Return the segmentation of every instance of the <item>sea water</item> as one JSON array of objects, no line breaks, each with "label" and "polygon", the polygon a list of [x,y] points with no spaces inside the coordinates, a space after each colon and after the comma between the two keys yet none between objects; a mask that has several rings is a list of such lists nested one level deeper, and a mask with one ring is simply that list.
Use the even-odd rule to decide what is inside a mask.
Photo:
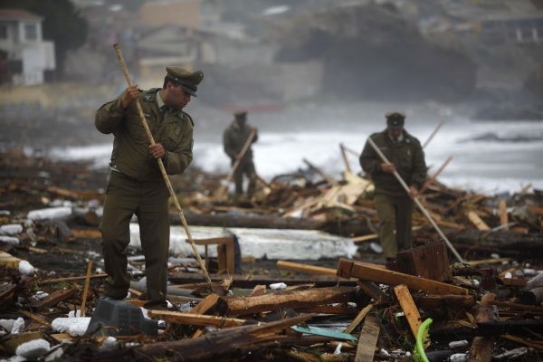
[{"label": "sea water", "polygon": [[[268,181],[278,175],[291,173],[308,167],[308,162],[337,179],[341,179],[342,172],[348,169],[355,173],[361,173],[358,157],[368,136],[385,128],[384,112],[393,110],[404,111],[407,115],[405,128],[423,144],[430,176],[434,173],[451,157],[450,161],[436,179],[447,186],[489,194],[508,192],[514,193],[529,185],[536,189],[543,189],[543,121],[483,121],[471,119],[469,113],[436,104],[404,105],[329,102],[325,104],[306,104],[289,106],[274,112],[249,112],[248,123],[258,128],[259,139],[253,146],[254,159],[258,175]],[[199,111],[198,105],[191,105],[189,112],[195,120],[193,165],[211,173],[229,173],[230,161],[224,153],[222,145],[222,132],[232,120],[231,114],[217,110]],[[51,150],[51,156],[63,159],[92,159],[97,167],[106,167],[111,153],[111,138],[105,138],[103,144]],[[342,156],[340,145],[344,146],[347,162]]]}]

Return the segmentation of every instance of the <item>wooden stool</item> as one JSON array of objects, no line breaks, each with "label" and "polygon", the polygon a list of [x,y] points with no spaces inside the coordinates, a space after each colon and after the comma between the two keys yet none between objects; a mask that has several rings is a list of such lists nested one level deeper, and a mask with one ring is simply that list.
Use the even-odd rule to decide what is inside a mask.
[{"label": "wooden stool", "polygon": [[208,248],[209,245],[217,244],[218,273],[219,274],[226,274],[233,275],[236,273],[235,262],[235,243],[233,235],[232,237],[221,237],[205,239],[195,239],[194,242],[197,245],[205,245],[205,255],[206,267],[209,263]]}]

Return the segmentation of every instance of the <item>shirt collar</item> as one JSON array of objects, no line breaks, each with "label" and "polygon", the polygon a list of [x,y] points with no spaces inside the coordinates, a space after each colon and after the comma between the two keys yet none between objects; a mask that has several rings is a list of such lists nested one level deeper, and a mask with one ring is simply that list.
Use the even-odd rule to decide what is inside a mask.
[{"label": "shirt collar", "polygon": [[404,139],[404,134],[402,130],[402,133],[399,135],[397,139],[393,139],[395,138],[387,132],[388,137],[395,143],[400,142],[402,142]]},{"label": "shirt collar", "polygon": [[157,92],[157,96],[156,99],[157,105],[159,109],[162,109],[163,106],[165,106],[165,104],[161,96],[160,92],[161,91]]}]

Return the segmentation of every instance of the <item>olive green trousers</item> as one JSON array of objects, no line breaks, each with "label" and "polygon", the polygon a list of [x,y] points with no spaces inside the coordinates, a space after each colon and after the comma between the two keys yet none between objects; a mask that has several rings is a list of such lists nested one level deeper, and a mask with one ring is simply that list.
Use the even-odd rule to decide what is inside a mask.
[{"label": "olive green trousers", "polygon": [[247,161],[240,162],[240,163],[234,172],[233,178],[235,185],[235,195],[243,195],[243,180],[244,174],[248,179],[248,183],[247,196],[251,198],[256,189],[257,181],[257,177],[254,164],[252,160]]},{"label": "olive green trousers", "polygon": [[127,272],[127,248],[130,242],[130,222],[134,214],[137,216],[141,246],[145,261],[145,270],[148,299],[153,302],[164,301],[167,293],[167,263],[169,255],[170,226],[169,221],[169,193],[164,181],[148,182],[141,182],[124,175],[118,172],[112,171],[107,187],[100,229],[102,236],[102,247],[106,272],[108,276],[106,282],[106,295],[115,299],[123,299],[127,295],[130,284],[130,278]]},{"label": "olive green trousers", "polygon": [[405,197],[394,197],[383,194],[376,194],[374,198],[374,202],[379,222],[379,236],[381,245],[383,249],[383,256],[386,258],[395,258],[398,251],[406,250],[412,248],[412,223],[413,201],[407,194]]}]

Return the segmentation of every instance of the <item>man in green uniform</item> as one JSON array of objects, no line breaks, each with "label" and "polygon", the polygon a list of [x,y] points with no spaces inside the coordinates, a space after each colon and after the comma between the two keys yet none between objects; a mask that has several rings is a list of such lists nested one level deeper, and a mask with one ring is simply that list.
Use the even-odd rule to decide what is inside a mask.
[{"label": "man in green uniform", "polygon": [[[223,133],[223,144],[225,153],[230,157],[232,166],[239,160],[240,161],[234,172],[233,176],[235,184],[235,194],[237,198],[243,194],[243,176],[245,175],[248,179],[248,186],[247,195],[250,199],[255,192],[257,181],[257,176],[253,160],[253,154],[251,144],[257,141],[258,138],[257,129],[247,125],[247,112],[243,111],[239,111],[234,114],[235,118],[233,122],[227,127]],[[252,132],[254,132],[254,136],[251,143],[243,155],[241,153],[243,148]]]},{"label": "man in green uniform", "polygon": [[[413,198],[417,196],[418,191],[425,181],[427,171],[423,149],[419,141],[404,129],[405,114],[398,112],[386,113],[387,127],[384,131],[370,135],[373,141],[390,163],[385,163],[367,140],[359,159],[363,172],[370,175],[375,187],[374,203],[380,223],[379,234],[380,241],[383,248],[383,253],[388,265],[393,266],[398,251],[412,248],[411,232],[412,226]],[[408,193],[395,176],[396,171],[409,187]]]},{"label": "man in green uniform", "polygon": [[[182,110],[190,100],[191,96],[196,96],[197,87],[203,78],[203,73],[199,71],[193,72],[177,67],[167,67],[163,87],[140,91],[135,84],[129,87],[117,98],[104,104],[96,111],[95,126],[101,133],[114,135],[110,166],[111,172],[106,191],[102,220],[100,226],[105,266],[105,270],[108,275],[106,282],[106,296],[116,300],[124,299],[127,295],[130,284],[130,278],[127,272],[127,257],[126,250],[130,240],[129,223],[134,214],[138,219],[142,251],[145,257],[145,269],[147,281],[147,292],[148,302],[144,305],[149,308],[167,308],[166,296],[167,292],[167,261],[169,254],[169,192],[158,164],[160,158],[168,175],[180,174],[189,166],[193,157],[193,119]],[[152,146],[143,126],[137,107],[138,101],[155,142]]]}]

